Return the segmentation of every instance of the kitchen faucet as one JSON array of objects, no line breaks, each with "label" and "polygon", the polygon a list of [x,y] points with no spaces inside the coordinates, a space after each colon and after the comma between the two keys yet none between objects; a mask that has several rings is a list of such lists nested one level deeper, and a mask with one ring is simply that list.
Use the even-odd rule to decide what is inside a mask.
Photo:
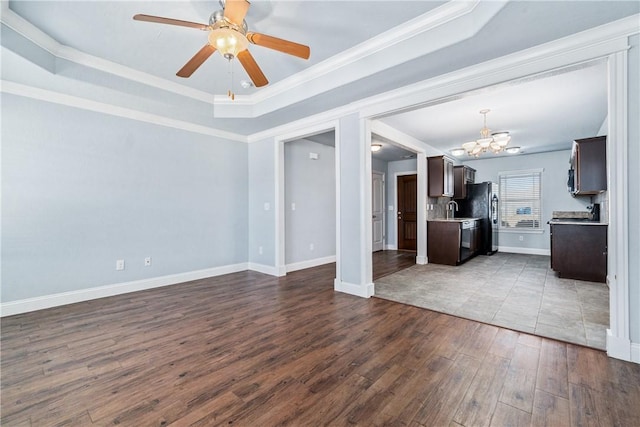
[{"label": "kitchen faucet", "polygon": [[[446,214],[446,219],[449,219],[449,211],[451,211],[451,217],[452,219],[455,218],[455,211],[458,211],[459,208],[457,202],[453,200],[452,200],[447,203]],[[454,212],[453,205],[455,205],[455,210]]]}]

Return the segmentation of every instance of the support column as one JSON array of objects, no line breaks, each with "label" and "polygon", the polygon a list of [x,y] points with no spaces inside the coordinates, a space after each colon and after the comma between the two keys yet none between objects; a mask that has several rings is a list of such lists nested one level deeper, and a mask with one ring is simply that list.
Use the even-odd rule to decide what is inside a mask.
[{"label": "support column", "polygon": [[336,140],[338,180],[337,249],[337,264],[334,290],[363,297],[369,297],[373,295],[371,256],[371,221],[366,221],[367,215],[371,216],[371,186],[370,133],[368,121],[360,119],[357,113],[340,119],[336,134]]}]

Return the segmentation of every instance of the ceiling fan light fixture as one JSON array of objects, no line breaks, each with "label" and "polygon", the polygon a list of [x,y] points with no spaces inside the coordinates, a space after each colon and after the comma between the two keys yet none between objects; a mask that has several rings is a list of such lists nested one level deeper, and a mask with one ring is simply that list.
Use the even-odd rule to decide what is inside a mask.
[{"label": "ceiling fan light fixture", "polygon": [[247,38],[241,33],[233,29],[232,28],[220,28],[212,29],[209,34],[208,37],[209,44],[217,49],[225,58],[230,59],[236,57],[238,53],[247,49],[249,44]]},{"label": "ceiling fan light fixture", "polygon": [[372,144],[371,145],[371,152],[377,152],[381,150],[382,148],[382,144],[376,143]]}]

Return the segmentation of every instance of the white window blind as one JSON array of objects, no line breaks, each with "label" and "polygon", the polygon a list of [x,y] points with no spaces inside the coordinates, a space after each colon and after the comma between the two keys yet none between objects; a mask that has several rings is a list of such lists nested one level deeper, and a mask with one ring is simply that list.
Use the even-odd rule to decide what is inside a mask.
[{"label": "white window blind", "polygon": [[527,171],[505,172],[499,174],[500,214],[500,228],[507,230],[542,230],[541,190],[542,170],[536,170],[534,171]]}]

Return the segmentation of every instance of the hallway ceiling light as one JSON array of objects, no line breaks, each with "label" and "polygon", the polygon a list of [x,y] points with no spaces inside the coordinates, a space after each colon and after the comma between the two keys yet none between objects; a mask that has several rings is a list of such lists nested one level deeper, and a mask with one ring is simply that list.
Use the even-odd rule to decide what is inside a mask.
[{"label": "hallway ceiling light", "polygon": [[379,151],[382,147],[382,144],[376,143],[372,144],[371,145],[371,152],[375,152]]},{"label": "hallway ceiling light", "polygon": [[459,155],[463,154],[458,150],[463,150],[470,156],[478,157],[482,154],[490,151],[496,154],[503,152],[506,148],[511,139],[510,133],[506,131],[491,133],[491,130],[487,127],[486,120],[486,115],[491,111],[488,109],[484,109],[479,112],[484,116],[484,123],[483,127],[480,131],[481,138],[474,141],[467,142],[463,144],[461,149],[456,149],[455,151],[461,154],[453,154],[455,155]]}]

